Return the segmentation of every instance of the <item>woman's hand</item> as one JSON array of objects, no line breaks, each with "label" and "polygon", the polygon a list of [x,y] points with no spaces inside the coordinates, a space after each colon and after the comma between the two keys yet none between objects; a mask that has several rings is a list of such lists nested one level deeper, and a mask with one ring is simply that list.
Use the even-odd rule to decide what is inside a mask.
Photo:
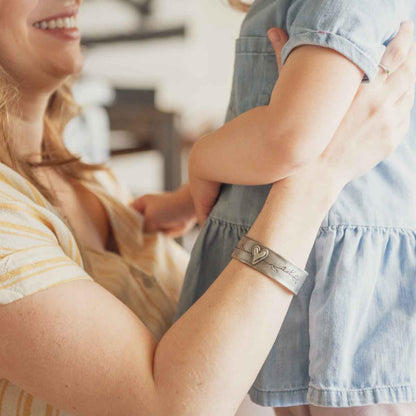
[{"label": "woman's hand", "polygon": [[409,129],[410,118],[415,96],[416,68],[416,44],[413,40],[413,25],[411,21],[403,23],[397,36],[388,46],[381,63],[391,71],[390,76],[381,68],[378,78],[372,83],[362,85],[354,101],[332,140],[322,155],[320,159],[333,172],[335,177],[344,184],[360,176],[391,155],[403,140]]},{"label": "woman's hand", "polygon": [[190,193],[189,185],[186,185],[174,192],[170,192],[159,194],[155,194],[145,195],[135,200],[131,205],[133,208],[144,216],[145,224],[145,232],[149,233],[162,232],[173,238],[177,238],[183,235],[187,232],[192,229],[196,222],[195,211]]},{"label": "woman's hand", "polygon": [[316,233],[327,211],[332,205],[346,183],[366,172],[391,154],[403,139],[407,131],[411,109],[413,104],[416,75],[416,52],[413,40],[413,26],[408,22],[403,24],[397,36],[387,48],[382,63],[394,73],[388,76],[384,71],[380,71],[378,78],[370,84],[363,84],[333,138],[321,156],[293,175],[277,182],[273,185],[262,211],[250,231],[249,236],[262,242],[301,267],[305,265],[311,249],[316,238]]},{"label": "woman's hand", "polygon": [[[366,172],[391,154],[403,139],[408,129],[411,109],[414,101],[415,67],[416,53],[413,43],[413,23],[409,21],[403,24],[397,36],[387,47],[382,63],[393,72],[388,77],[384,70],[380,70],[378,78],[370,84],[362,84],[348,112],[344,118],[332,140],[318,160],[337,172],[337,180],[344,184]],[[220,183],[205,180],[196,175],[197,167],[194,160],[198,160],[198,144],[191,153],[189,164],[189,171],[191,190],[198,221],[201,225],[205,221],[216,202],[220,188]],[[275,51],[279,73],[282,69],[281,52],[288,38],[286,33],[278,28],[269,29],[268,36]]]}]

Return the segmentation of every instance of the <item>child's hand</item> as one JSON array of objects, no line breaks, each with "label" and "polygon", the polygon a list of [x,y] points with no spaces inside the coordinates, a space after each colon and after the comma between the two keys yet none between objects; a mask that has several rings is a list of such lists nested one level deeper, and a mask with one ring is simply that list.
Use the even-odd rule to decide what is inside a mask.
[{"label": "child's hand", "polygon": [[217,200],[219,193],[221,185],[220,183],[207,181],[191,176],[190,181],[191,190],[192,196],[194,202],[195,210],[198,222],[201,227],[208,217]]},{"label": "child's hand", "polygon": [[162,232],[173,238],[177,238],[183,235],[187,232],[192,229],[196,222],[195,211],[190,193],[189,185],[187,185],[174,192],[160,194],[144,195],[136,200],[130,205],[144,216],[145,224],[145,231],[149,233],[158,232]]}]

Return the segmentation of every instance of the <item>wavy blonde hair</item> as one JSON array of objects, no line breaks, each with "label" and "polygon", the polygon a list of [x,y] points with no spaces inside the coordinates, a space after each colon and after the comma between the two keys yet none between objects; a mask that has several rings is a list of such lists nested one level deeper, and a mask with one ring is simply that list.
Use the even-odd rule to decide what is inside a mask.
[{"label": "wavy blonde hair", "polygon": [[44,117],[44,129],[40,162],[34,162],[30,160],[33,155],[27,158],[23,158],[17,154],[14,144],[18,138],[14,136],[13,127],[11,123],[11,114],[19,114],[19,102],[21,98],[19,89],[9,75],[0,67],[0,161],[14,170],[34,185],[42,194],[57,210],[77,241],[81,256],[87,271],[88,263],[83,249],[78,240],[73,227],[60,208],[56,195],[36,178],[36,168],[50,166],[65,178],[77,181],[84,179],[89,180],[93,179],[93,171],[107,169],[106,164],[88,164],[81,161],[80,157],[73,154],[65,147],[63,136],[65,128],[69,121],[80,114],[81,107],[74,100],[71,90],[73,80],[69,79],[57,90],[50,97]]},{"label": "wavy blonde hair", "polygon": [[65,177],[77,180],[90,178],[92,172],[107,168],[102,164],[88,164],[81,161],[80,157],[73,154],[66,148],[63,137],[65,128],[69,121],[80,114],[81,107],[75,102],[71,90],[73,80],[69,79],[57,90],[50,97],[44,117],[44,130],[40,162],[34,162],[18,156],[14,147],[15,138],[10,120],[12,114],[18,113],[19,109],[20,91],[11,78],[0,66],[0,161],[17,172],[36,186],[45,197],[54,205],[56,201],[53,194],[36,179],[35,171],[37,167],[51,166]]},{"label": "wavy blonde hair", "polygon": [[241,11],[246,12],[250,9],[251,5],[243,1],[239,0],[228,0],[231,6],[236,9]]}]

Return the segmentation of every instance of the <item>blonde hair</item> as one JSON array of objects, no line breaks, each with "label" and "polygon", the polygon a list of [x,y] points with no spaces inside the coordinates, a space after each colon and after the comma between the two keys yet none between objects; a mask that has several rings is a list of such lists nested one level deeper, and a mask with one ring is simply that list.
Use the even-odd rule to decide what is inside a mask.
[{"label": "blonde hair", "polygon": [[0,161],[16,171],[36,186],[52,204],[55,198],[36,178],[34,172],[37,167],[50,166],[67,178],[78,179],[86,179],[95,170],[106,169],[105,165],[99,164],[88,164],[81,161],[80,157],[73,154],[66,148],[63,138],[65,128],[69,121],[80,114],[81,107],[75,102],[71,90],[73,80],[69,79],[57,90],[50,97],[44,117],[44,129],[40,162],[36,162],[17,156],[14,146],[15,138],[10,119],[11,115],[19,112],[20,93],[12,78],[0,67]]},{"label": "blonde hair", "polygon": [[238,10],[245,12],[246,12],[250,9],[251,5],[243,1],[239,0],[228,0],[231,6]]},{"label": "blonde hair", "polygon": [[[24,158],[16,153],[14,142],[20,138],[15,137],[11,120],[11,114],[19,114],[20,108],[19,102],[21,98],[19,89],[13,79],[0,67],[0,161],[14,170],[34,185],[51,204],[60,211],[56,196],[36,178],[36,168],[49,166],[69,180],[91,179],[94,171],[108,168],[103,164],[88,164],[81,161],[80,157],[73,154],[65,147],[63,136],[65,128],[69,121],[80,114],[81,107],[74,100],[71,90],[73,80],[69,79],[57,90],[50,97],[44,117],[44,128],[40,160],[35,162],[30,157]],[[69,222],[62,214],[64,220],[76,238],[73,228]]]}]

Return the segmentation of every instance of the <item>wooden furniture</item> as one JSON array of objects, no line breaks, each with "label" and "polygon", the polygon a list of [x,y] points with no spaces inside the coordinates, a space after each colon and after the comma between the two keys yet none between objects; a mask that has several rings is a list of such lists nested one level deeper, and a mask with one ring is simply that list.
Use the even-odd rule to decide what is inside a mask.
[{"label": "wooden furniture", "polygon": [[127,132],[129,139],[123,143],[112,140],[111,147],[111,155],[117,155],[131,153],[149,149],[154,149],[158,150],[162,153],[164,161],[164,182],[166,191],[170,191],[176,189],[181,183],[181,142],[180,137],[175,127],[175,123],[177,116],[175,113],[163,112],[155,108],[154,98],[155,92],[151,90],[123,89],[116,89],[116,98],[113,104],[106,108],[109,115],[111,130],[119,130]]},{"label": "wooden furniture", "polygon": [[[152,12],[152,7],[153,0],[116,0],[128,4],[132,9],[132,11],[138,13],[142,18],[143,22],[142,27],[138,27],[137,30],[131,33],[124,33],[108,35],[103,35],[96,37],[84,37],[81,43],[85,46],[90,47],[97,45],[108,44],[119,42],[142,41],[165,38],[178,37],[185,37],[186,33],[185,25],[177,25],[165,27],[156,27],[149,22]],[[86,0],[86,1],[99,3],[100,0]]]},{"label": "wooden furniture", "polygon": [[[116,89],[116,100],[106,108],[109,114],[111,130],[122,130],[128,132],[130,139],[123,144],[115,142],[111,143],[111,154],[116,155],[136,152],[147,149],[157,149],[163,154],[165,169],[164,175],[165,189],[169,191],[174,189],[181,184],[181,142],[175,126],[175,121],[177,117],[174,113],[160,112],[155,106],[155,90]],[[127,4],[131,7],[132,12],[140,15],[142,24],[134,32],[105,35],[94,37],[83,37],[82,44],[90,48],[96,45],[106,45],[118,42],[143,41],[153,39],[176,37],[184,37],[186,33],[185,25],[177,25],[169,27],[157,27],[152,22],[152,8],[153,0],[116,0]],[[84,0],[92,3],[96,2],[99,7],[100,0]]]}]

